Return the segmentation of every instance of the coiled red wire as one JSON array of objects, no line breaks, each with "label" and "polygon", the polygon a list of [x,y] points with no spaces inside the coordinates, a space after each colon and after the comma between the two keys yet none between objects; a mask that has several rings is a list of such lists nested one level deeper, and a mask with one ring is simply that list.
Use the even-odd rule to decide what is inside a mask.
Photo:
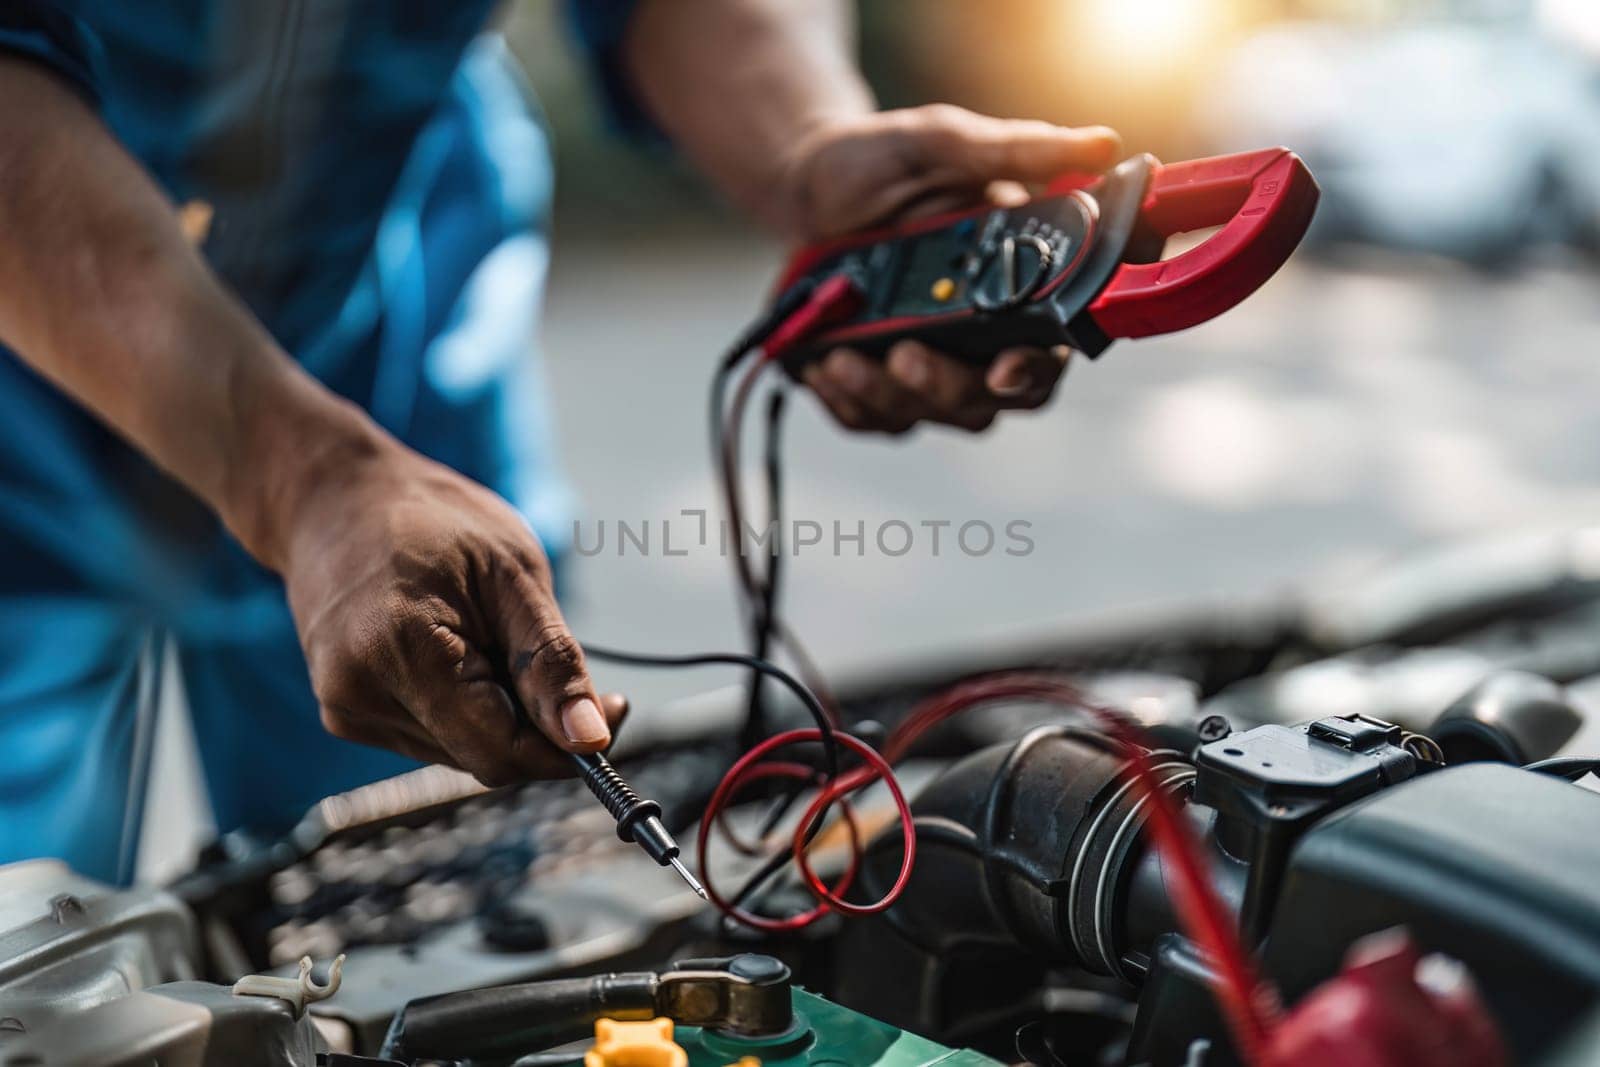
[{"label": "coiled red wire", "polygon": [[[916,840],[909,804],[888,762],[863,741],[845,733],[834,734],[836,742],[866,761],[866,765],[826,784],[801,819],[790,845],[819,903],[814,909],[784,918],[762,916],[728,902],[716,888],[708,860],[711,830],[738,791],[750,782],[773,777],[811,779],[816,771],[803,764],[761,761],[773,751],[794,744],[821,741],[822,733],[816,728],[791,730],[766,739],[739,759],[722,779],[709,801],[698,832],[697,845],[703,883],[710,901],[727,916],[754,928],[772,932],[801,930],[835,909],[848,914],[868,914],[889,908],[904,890],[914,865]],[[902,829],[903,853],[900,871],[893,886],[877,903],[857,906],[843,899],[859,870],[863,849],[860,828],[848,804],[847,795],[882,777],[895,804]],[[808,830],[834,802],[840,805],[851,840],[851,859],[836,885],[828,887],[812,873],[806,858]]]}]

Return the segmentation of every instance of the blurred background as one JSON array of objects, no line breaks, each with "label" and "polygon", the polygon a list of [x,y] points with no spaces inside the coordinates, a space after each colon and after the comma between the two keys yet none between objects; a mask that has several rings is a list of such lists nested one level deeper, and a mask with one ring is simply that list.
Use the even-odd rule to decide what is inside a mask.
[{"label": "blurred background", "polygon": [[[1172,159],[1285,143],[1305,155],[1325,193],[1309,246],[1257,295],[1223,318],[1183,334],[1114,347],[1100,362],[1075,365],[1051,406],[975,437],[928,429],[894,441],[839,433],[807,398],[796,404],[788,436],[792,514],[821,522],[1030,521],[1036,549],[1027,559],[916,550],[901,558],[805,553],[789,570],[790,618],[825,666],[850,674],[1044,624],[1322,584],[1407,550],[1462,536],[1593,519],[1600,509],[1600,421],[1594,418],[1600,331],[1595,252],[1600,246],[1600,3],[1579,0],[862,0],[861,60],[885,107],[943,100],[998,114],[1118,126],[1130,148]],[[558,181],[554,263],[541,344],[554,382],[564,449],[590,542],[597,522],[675,516],[682,508],[715,508],[702,419],[714,356],[761,303],[784,249],[723,209],[667,149],[613,136],[552,2],[522,2],[511,9],[507,28],[556,130]],[[576,560],[567,607],[581,636],[610,644],[663,651],[735,646],[739,638],[727,562],[711,553],[617,557],[614,532],[602,555]],[[610,676],[648,704],[726,679],[671,672]]]}]

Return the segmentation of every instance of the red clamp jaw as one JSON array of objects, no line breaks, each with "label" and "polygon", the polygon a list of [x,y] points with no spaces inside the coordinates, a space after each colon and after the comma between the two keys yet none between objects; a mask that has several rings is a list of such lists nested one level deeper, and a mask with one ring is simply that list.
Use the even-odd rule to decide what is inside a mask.
[{"label": "red clamp jaw", "polygon": [[1170,260],[1142,264],[1124,263],[1088,307],[1088,314],[1109,338],[1136,338],[1181,330],[1209,320],[1245,300],[1287,261],[1309,226],[1320,191],[1301,159],[1285,148],[1277,148],[1153,167],[1140,218],[1143,225],[1163,238],[1216,225],[1223,227],[1200,245]]},{"label": "red clamp jaw", "polygon": [[[1165,165],[1148,156],[1135,156],[1101,177],[1066,176],[1033,200],[1017,207],[976,209],[806,247],[791,260],[780,281],[780,292],[802,282],[818,286],[846,275],[860,297],[849,310],[786,340],[780,355],[791,370],[841,344],[877,356],[903,338],[917,339],[948,353],[983,363],[1005,347],[1067,345],[1094,356],[1119,337],[1140,337],[1180,330],[1210,319],[1245,299],[1286,261],[1308,228],[1319,192],[1302,160],[1286,149],[1274,149]],[[1222,227],[1203,243],[1167,261],[1160,258],[1167,237],[1213,226]]]}]

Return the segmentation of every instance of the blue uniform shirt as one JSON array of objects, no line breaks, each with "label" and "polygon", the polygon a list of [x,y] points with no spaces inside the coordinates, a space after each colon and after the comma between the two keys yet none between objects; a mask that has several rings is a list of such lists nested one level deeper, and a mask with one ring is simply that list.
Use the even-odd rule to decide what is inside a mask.
[{"label": "blue uniform shirt", "polygon": [[[0,50],[43,63],[79,89],[175,202],[204,201],[214,214],[202,251],[218,273],[302,365],[407,443],[500,491],[519,506],[554,554],[565,546],[567,494],[555,471],[532,337],[548,254],[543,232],[552,189],[545,132],[499,38],[483,34],[493,4],[483,0],[420,4],[364,0],[54,0],[10,0],[0,11]],[[0,352],[0,651],[0,862],[32,855],[61,855],[89,874],[126,879],[137,838],[153,711],[164,687],[182,680],[219,827],[283,828],[320,796],[411,766],[401,758],[324,736],[278,580],[248,558],[201,505],[2,348]],[[610,73],[629,2],[575,3],[571,11],[617,104],[620,82]]]}]

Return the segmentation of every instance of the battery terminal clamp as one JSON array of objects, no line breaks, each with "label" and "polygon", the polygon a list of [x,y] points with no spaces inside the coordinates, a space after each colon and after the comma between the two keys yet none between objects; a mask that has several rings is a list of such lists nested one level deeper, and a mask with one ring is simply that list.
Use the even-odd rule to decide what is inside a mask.
[{"label": "battery terminal clamp", "polygon": [[[847,307],[836,305],[830,319],[774,338],[765,347],[793,372],[838,345],[880,357],[900,339],[917,339],[952,355],[984,362],[1003,347],[1066,345],[1095,357],[1115,340],[1173,332],[1205,322],[1243,301],[1284,264],[1307,230],[1319,195],[1316,183],[1300,158],[1284,147],[1164,165],[1149,154],[1131,157],[1102,177],[1064,176],[1024,205],[961,212],[809,246],[793,256],[778,282],[778,300],[798,287],[814,289],[844,277],[860,297]],[[1161,259],[1168,237],[1210,227],[1221,227],[1204,242],[1169,259]]]}]

